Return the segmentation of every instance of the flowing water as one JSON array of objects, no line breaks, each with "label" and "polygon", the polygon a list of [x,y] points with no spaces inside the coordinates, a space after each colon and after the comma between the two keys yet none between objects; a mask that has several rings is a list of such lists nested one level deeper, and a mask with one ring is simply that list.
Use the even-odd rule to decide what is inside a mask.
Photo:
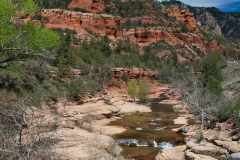
[{"label": "flowing water", "polygon": [[147,105],[151,108],[152,112],[150,113],[143,113],[137,112],[131,115],[127,115],[116,121],[112,121],[109,125],[114,126],[121,126],[127,129],[124,133],[114,135],[113,137],[116,141],[123,149],[122,155],[127,159],[136,160],[155,160],[155,158],[161,149],[166,148],[171,148],[174,146],[184,144],[184,135],[175,132],[170,129],[175,128],[182,126],[180,125],[174,125],[172,120],[178,117],[178,113],[174,112],[172,105],[162,104],[158,103],[166,97],[161,97],[163,98],[154,99]]}]

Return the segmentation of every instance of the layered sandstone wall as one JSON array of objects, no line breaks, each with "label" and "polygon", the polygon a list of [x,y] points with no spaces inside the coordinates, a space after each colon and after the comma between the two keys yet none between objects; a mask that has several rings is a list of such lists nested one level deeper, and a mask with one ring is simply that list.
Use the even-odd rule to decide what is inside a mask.
[{"label": "layered sandstone wall", "polygon": [[[129,79],[135,79],[147,77],[148,78],[155,79],[157,77],[158,71],[155,71],[148,69],[145,70],[141,68],[113,68],[112,71],[112,77],[116,79],[123,78],[121,77],[125,74]],[[82,71],[78,69],[72,69],[71,71],[73,76],[78,77],[79,77],[83,76]],[[56,72],[52,72],[53,74]]]},{"label": "layered sandstone wall", "polygon": [[145,69],[137,68],[131,68],[133,69],[125,68],[114,68],[112,69],[113,77],[117,79],[122,78],[122,77],[124,74],[130,79],[135,79],[147,77],[147,78],[151,78],[155,79],[157,77],[158,71],[153,71],[149,69],[143,70]]},{"label": "layered sandstone wall", "polygon": [[187,10],[181,10],[179,7],[175,6],[171,6],[168,10],[168,12],[169,16],[176,17],[176,20],[186,24],[186,27],[190,30],[195,31],[199,31],[196,25],[196,23],[197,25],[196,20],[193,14],[194,13],[192,13]]},{"label": "layered sandstone wall", "polygon": [[71,11],[60,9],[42,9],[42,16],[48,17],[49,22],[44,25],[49,28],[62,28],[62,29],[66,28],[70,29],[75,30],[77,34],[77,38],[81,38],[89,32],[86,31],[90,31],[96,34],[102,35],[106,35],[106,34],[115,38],[122,39],[128,39],[133,42],[138,43],[142,43],[147,44],[161,40],[164,40],[170,43],[181,44],[191,44],[202,45],[201,35],[194,33],[183,33],[180,28],[172,28],[159,26],[157,27],[149,27],[145,28],[143,27],[139,27],[127,30],[121,30],[121,18],[118,16],[114,16],[106,14],[86,13]]},{"label": "layered sandstone wall", "polygon": [[123,39],[128,39],[133,42],[138,43],[143,43],[147,44],[158,41],[163,40],[172,44],[189,44],[202,45],[201,35],[200,34],[190,33],[183,33],[180,28],[172,28],[159,26],[157,27],[149,27],[145,28],[143,27],[139,27],[132,29],[128,30],[124,30],[122,31],[122,35]]},{"label": "layered sandstone wall", "polygon": [[60,28],[65,29],[63,28],[73,29],[77,32],[77,36],[81,38],[83,34],[87,34],[86,30],[90,30],[94,33],[101,35],[112,35],[115,37],[120,36],[120,17],[105,14],[87,13],[78,12],[65,10],[61,9],[42,9],[42,16],[47,17],[48,17],[48,23],[44,23],[47,28]]}]

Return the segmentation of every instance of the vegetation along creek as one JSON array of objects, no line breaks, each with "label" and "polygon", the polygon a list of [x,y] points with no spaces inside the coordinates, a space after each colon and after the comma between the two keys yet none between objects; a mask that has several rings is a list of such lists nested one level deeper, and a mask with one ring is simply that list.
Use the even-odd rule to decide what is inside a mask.
[{"label": "vegetation along creek", "polygon": [[[103,160],[180,160],[184,159],[199,160],[219,159],[223,160],[240,159],[240,17],[240,13],[230,9],[240,6],[240,1],[231,0],[222,2],[222,6],[229,8],[229,13],[214,7],[207,7],[202,0],[200,6],[185,4],[183,0],[0,0],[0,160]],[[168,105],[180,100],[183,102],[177,106]],[[194,124],[188,125],[186,121],[188,116]],[[235,7],[226,5],[232,1]],[[187,130],[187,134],[176,133]],[[174,112],[172,108],[177,108],[179,113]],[[137,100],[141,104],[133,103]],[[187,111],[180,115],[180,111]],[[169,98],[163,97],[163,93]]]}]

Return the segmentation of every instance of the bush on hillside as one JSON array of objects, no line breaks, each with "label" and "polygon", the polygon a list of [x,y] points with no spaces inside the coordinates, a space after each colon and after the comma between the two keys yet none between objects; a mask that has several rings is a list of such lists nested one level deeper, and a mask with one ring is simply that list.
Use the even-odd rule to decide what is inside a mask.
[{"label": "bush on hillside", "polygon": [[222,91],[221,82],[223,81],[223,77],[222,72],[219,66],[219,64],[221,61],[222,57],[220,52],[214,51],[209,51],[206,57],[201,61],[200,62],[197,70],[203,73],[201,75],[201,80],[204,86],[205,87],[209,89],[212,92],[216,94],[220,94]]},{"label": "bush on hillside", "polygon": [[78,100],[79,97],[83,97],[85,94],[85,90],[84,83],[85,83],[82,79],[78,78],[75,78],[71,80],[69,84],[67,84],[67,95],[68,99],[73,100],[73,101]]}]

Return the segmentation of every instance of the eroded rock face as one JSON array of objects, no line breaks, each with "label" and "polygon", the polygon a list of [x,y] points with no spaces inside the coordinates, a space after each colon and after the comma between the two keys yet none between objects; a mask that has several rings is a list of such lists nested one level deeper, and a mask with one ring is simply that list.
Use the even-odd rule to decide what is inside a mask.
[{"label": "eroded rock face", "polygon": [[87,11],[95,13],[98,12],[102,12],[104,8],[104,1],[102,0],[73,0],[68,6],[68,8],[81,8],[86,10]]},{"label": "eroded rock face", "polygon": [[209,32],[211,32],[215,34],[220,36],[222,35],[222,31],[220,26],[218,24],[217,20],[213,17],[211,13],[207,12],[208,11],[204,8],[195,8],[194,13],[195,16],[196,14],[197,23],[204,29]]},{"label": "eroded rock face", "polygon": [[209,49],[210,48],[213,50],[221,50],[220,45],[219,47],[216,40],[212,40],[209,45]]},{"label": "eroded rock face", "polygon": [[76,31],[77,35],[76,37],[80,38],[82,37],[83,39],[84,35],[90,34],[85,30],[88,30],[103,36],[107,34],[108,35],[112,35],[115,37],[120,36],[120,17],[105,14],[87,13],[78,12],[65,10],[61,9],[42,9],[41,13],[43,17],[48,17],[49,21],[44,25],[48,28],[63,28],[61,29],[67,28]]},{"label": "eroded rock face", "polygon": [[207,8],[193,7],[195,8],[191,8],[191,10],[194,14],[196,18],[198,24],[207,31],[218,35],[221,36],[223,35],[228,38],[233,40],[235,39],[239,39],[240,32],[239,31],[238,27],[235,27],[240,24],[239,15],[239,13],[224,13],[219,10],[216,8],[210,7],[212,8]]},{"label": "eroded rock face", "polygon": [[[163,40],[169,43],[174,44],[182,44],[189,45],[187,44],[202,46],[202,37],[200,33],[183,33],[181,28],[162,27],[163,26],[151,27],[146,28],[142,27],[133,28],[128,30],[121,30],[121,25],[127,19],[122,19],[118,16],[114,16],[106,14],[98,14],[94,12],[98,10],[90,8],[96,3],[99,6],[103,5],[103,0],[94,1],[78,0],[74,0],[69,4],[69,8],[75,8],[79,6],[87,10],[87,9],[92,13],[86,13],[71,11],[60,9],[42,9],[41,13],[43,17],[47,17],[48,21],[44,23],[47,28],[67,28],[76,31],[76,38],[84,38],[89,35],[89,31],[96,34],[103,36],[107,34],[111,40],[122,39],[128,39],[132,42],[143,44],[147,44],[158,41]],[[196,20],[190,12],[186,10],[181,10],[177,7],[173,7],[172,11],[169,11],[171,16],[175,16],[177,21],[185,23],[188,28],[193,31],[198,31],[196,24]],[[151,17],[141,17],[144,22],[151,23],[157,23]]]},{"label": "eroded rock face", "polygon": [[218,42],[216,40],[212,40],[209,45],[209,48],[212,50],[223,51],[224,49],[228,49],[229,51],[230,47],[229,46],[219,45],[218,46]]},{"label": "eroded rock face", "polygon": [[190,33],[186,34],[182,32],[180,28],[172,28],[159,26],[157,27],[148,27],[146,28],[142,27],[138,27],[134,29],[124,30],[122,31],[122,35],[123,39],[128,39],[133,42],[138,43],[148,44],[153,42],[157,42],[158,41],[163,40],[172,44],[189,44],[202,45],[202,43],[201,36],[193,33]]},{"label": "eroded rock face", "polygon": [[194,31],[198,31],[198,29],[196,25],[197,23],[196,24],[196,19],[194,17],[193,13],[191,13],[187,10],[180,10],[180,8],[176,6],[172,6],[172,7],[168,9],[169,16],[172,16],[177,18],[175,19],[181,22],[185,23],[188,29]]},{"label": "eroded rock face", "polygon": [[126,68],[114,68],[112,69],[113,75],[113,77],[117,79],[121,78],[124,74],[130,79],[134,79],[146,77],[149,78],[156,78],[158,72],[156,71],[148,70],[150,69],[144,70],[140,68],[134,68],[130,69]]}]

